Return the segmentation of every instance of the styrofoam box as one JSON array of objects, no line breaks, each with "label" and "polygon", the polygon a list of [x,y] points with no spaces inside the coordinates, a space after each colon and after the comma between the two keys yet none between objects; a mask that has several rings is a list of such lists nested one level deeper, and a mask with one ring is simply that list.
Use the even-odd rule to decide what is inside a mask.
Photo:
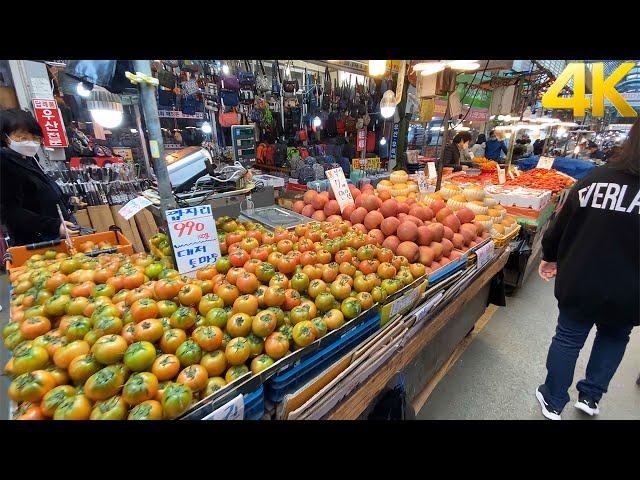
[{"label": "styrofoam box", "polygon": [[253,181],[259,181],[263,182],[265,186],[280,187],[284,187],[285,183],[283,178],[278,177],[266,174],[260,175],[254,175],[252,178]]},{"label": "styrofoam box", "polygon": [[534,189],[523,187],[512,187],[495,185],[487,187],[485,190],[489,193],[503,206],[512,206],[537,210],[543,209],[551,201],[551,191],[545,190]]}]

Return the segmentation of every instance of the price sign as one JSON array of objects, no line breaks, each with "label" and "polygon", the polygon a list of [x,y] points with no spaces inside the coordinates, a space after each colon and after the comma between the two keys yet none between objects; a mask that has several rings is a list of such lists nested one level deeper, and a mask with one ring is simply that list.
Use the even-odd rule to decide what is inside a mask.
[{"label": "price sign", "polygon": [[515,170],[516,177],[519,177],[521,174],[520,170],[517,167]]},{"label": "price sign", "polygon": [[424,175],[424,172],[421,170],[417,172],[417,180],[419,191],[422,193],[427,193],[428,191],[428,183]]},{"label": "price sign", "polygon": [[512,180],[515,180],[515,177],[512,171],[510,170],[509,169],[508,174]]},{"label": "price sign", "polygon": [[348,186],[343,170],[339,167],[334,169],[328,170],[325,173],[330,182],[331,187],[342,212],[347,205],[354,204],[354,200]]},{"label": "price sign", "polygon": [[428,174],[428,175],[430,179],[434,179],[437,178],[437,172],[435,162],[427,162]]},{"label": "price sign", "polygon": [[244,399],[242,394],[240,394],[208,415],[202,418],[202,420],[244,420]]},{"label": "price sign", "polygon": [[141,210],[152,204],[150,200],[142,196],[138,196],[130,201],[121,208],[118,212],[125,220],[128,220]]},{"label": "price sign", "polygon": [[499,167],[499,165],[496,165],[498,176],[499,184],[503,184],[506,182],[506,178],[505,169]]},{"label": "price sign", "polygon": [[477,260],[477,268],[481,268],[493,257],[494,253],[494,243],[491,239],[487,244],[476,250]]},{"label": "price sign", "polygon": [[394,301],[391,310],[391,316],[401,313],[409,309],[418,299],[421,293],[421,287],[415,287],[412,291],[405,295]]},{"label": "price sign", "polygon": [[539,160],[537,164],[536,168],[547,169],[551,169],[553,165],[554,161],[554,157],[540,156]]},{"label": "price sign", "polygon": [[357,146],[356,150],[359,152],[365,150],[366,146],[366,142],[367,130],[365,129],[358,129],[357,132]]},{"label": "price sign", "polygon": [[209,204],[204,206],[185,208],[165,211],[178,271],[182,274],[193,274],[198,269],[207,265],[213,265],[221,254],[219,244],[215,222],[212,215],[212,208]]}]

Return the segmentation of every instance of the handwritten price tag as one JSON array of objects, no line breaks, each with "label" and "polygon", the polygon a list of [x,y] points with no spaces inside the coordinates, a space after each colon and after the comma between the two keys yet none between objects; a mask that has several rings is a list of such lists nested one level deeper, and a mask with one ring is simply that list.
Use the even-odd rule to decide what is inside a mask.
[{"label": "handwritten price tag", "polygon": [[437,178],[437,172],[435,162],[427,162],[428,173],[428,177],[431,179],[433,179]]},{"label": "handwritten price tag", "polygon": [[551,169],[553,165],[554,161],[554,157],[540,156],[538,163],[536,168],[547,169]]},{"label": "handwritten price tag", "polygon": [[491,239],[487,244],[476,250],[477,260],[477,268],[481,268],[493,257],[494,253],[494,243]]},{"label": "handwritten price tag", "polygon": [[328,170],[325,173],[330,182],[331,187],[339,204],[341,212],[350,204],[354,204],[354,200],[349,189],[343,170],[339,167],[334,169]]},{"label": "handwritten price tag", "polygon": [[419,191],[422,193],[427,193],[428,191],[428,183],[424,175],[424,172],[421,170],[417,172],[417,180]]},{"label": "handwritten price tag", "polygon": [[515,178],[515,177],[512,171],[510,170],[509,169],[508,174],[513,181]]},{"label": "handwritten price tag", "polygon": [[394,302],[391,309],[391,316],[401,313],[409,309],[417,300],[420,294],[420,287],[415,287],[412,291],[396,300]]},{"label": "handwritten price tag", "polygon": [[137,213],[153,203],[145,197],[139,196],[130,201],[121,208],[118,212],[125,220],[129,220],[131,218]]},{"label": "handwritten price tag", "polygon": [[505,169],[499,167],[499,165],[496,165],[497,173],[498,171],[498,176],[499,184],[503,184],[506,183],[506,178]]},{"label": "handwritten price tag", "polygon": [[190,236],[194,231],[198,232],[202,232],[205,228],[204,223],[200,222],[195,222],[190,220],[185,222],[177,222],[173,224],[173,229],[177,231],[178,238],[180,238],[184,235]]},{"label": "handwritten price tag", "polygon": [[240,394],[208,415],[202,418],[202,420],[244,420],[244,399],[242,394]]}]

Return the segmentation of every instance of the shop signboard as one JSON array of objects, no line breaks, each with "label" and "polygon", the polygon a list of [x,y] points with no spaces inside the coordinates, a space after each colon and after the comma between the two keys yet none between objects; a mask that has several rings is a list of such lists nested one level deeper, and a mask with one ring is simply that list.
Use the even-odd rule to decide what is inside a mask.
[{"label": "shop signboard", "polygon": [[33,99],[33,104],[36,118],[43,132],[44,147],[55,148],[63,148],[68,147],[68,141],[66,135],[63,121],[59,110],[55,100],[47,99]]},{"label": "shop signboard", "polygon": [[133,162],[133,158],[132,149],[128,147],[115,147],[117,148],[112,148],[112,151],[114,155],[120,157],[124,160],[128,162]]},{"label": "shop signboard", "polygon": [[356,150],[359,152],[365,150],[366,146],[366,140],[367,130],[363,128],[364,129],[358,129],[357,132],[357,145]]},{"label": "shop signboard", "polygon": [[393,129],[392,139],[391,143],[390,160],[396,160],[397,148],[399,125],[398,123],[395,123]]},{"label": "shop signboard", "polygon": [[348,185],[342,169],[340,168],[336,168],[325,171],[325,173],[330,182],[331,187],[338,203],[341,213],[347,205],[354,204],[354,200]]},{"label": "shop signboard", "polygon": [[202,206],[169,210],[165,212],[167,220],[178,271],[182,274],[194,276],[197,269],[209,265],[214,265],[216,261],[221,255],[215,222],[213,218],[211,204]]}]

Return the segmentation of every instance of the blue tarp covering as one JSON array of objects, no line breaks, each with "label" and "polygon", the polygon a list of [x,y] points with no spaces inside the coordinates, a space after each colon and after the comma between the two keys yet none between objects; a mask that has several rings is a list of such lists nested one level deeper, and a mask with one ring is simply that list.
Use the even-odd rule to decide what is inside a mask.
[{"label": "blue tarp covering", "polygon": [[[586,176],[595,166],[592,162],[588,161],[565,157],[556,157],[553,164],[553,168],[570,176],[579,180]],[[517,165],[521,170],[526,171],[536,167],[539,159],[538,155],[520,159]]]}]

